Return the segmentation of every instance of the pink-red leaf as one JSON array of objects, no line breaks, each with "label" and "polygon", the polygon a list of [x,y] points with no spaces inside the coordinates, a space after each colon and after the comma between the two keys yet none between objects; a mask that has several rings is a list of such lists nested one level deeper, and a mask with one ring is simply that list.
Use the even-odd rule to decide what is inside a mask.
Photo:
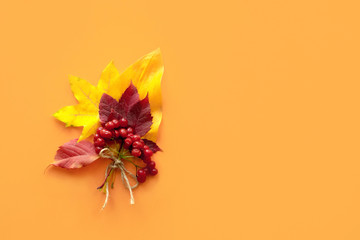
[{"label": "pink-red leaf", "polygon": [[101,98],[99,105],[99,113],[100,121],[103,123],[105,123],[114,119],[119,119],[123,116],[122,111],[122,110],[119,103],[113,98],[107,94],[105,93],[104,93]]},{"label": "pink-red leaf", "polygon": [[69,142],[64,144],[60,146],[56,154],[55,161],[51,164],[58,167],[70,169],[79,168],[86,166],[90,164],[99,158],[99,157],[95,151],[95,147],[94,147],[93,143],[84,140],[84,141],[77,142],[77,138]]},{"label": "pink-red leaf", "polygon": [[150,106],[148,98],[148,94],[144,99],[138,102],[132,106],[127,116],[127,119],[130,126],[134,129],[134,133],[141,136],[145,135],[150,129],[152,124],[152,119]]},{"label": "pink-red leaf", "polygon": [[150,140],[146,139],[141,139],[144,141],[145,145],[147,145],[152,152],[155,153],[158,151],[162,151],[158,145],[154,142]]},{"label": "pink-red leaf", "polygon": [[137,89],[133,84],[132,81],[129,86],[124,92],[121,97],[119,101],[120,107],[124,116],[128,116],[127,115],[132,106],[136,104],[136,103],[140,101],[139,96]]}]

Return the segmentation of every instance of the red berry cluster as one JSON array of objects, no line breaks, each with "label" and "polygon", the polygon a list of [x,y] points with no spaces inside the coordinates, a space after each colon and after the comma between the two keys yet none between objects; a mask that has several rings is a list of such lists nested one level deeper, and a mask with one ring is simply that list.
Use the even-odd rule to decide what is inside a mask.
[{"label": "red berry cluster", "polygon": [[119,120],[115,119],[107,122],[97,129],[97,131],[94,137],[94,144],[96,152],[99,153],[107,144],[108,143],[112,142],[115,140],[117,141],[121,144],[124,138],[125,138],[129,135],[128,134],[133,132],[133,129],[130,127],[128,127],[128,121],[124,118],[123,118]]},{"label": "red berry cluster", "polygon": [[128,121],[124,118],[119,119],[121,120],[115,119],[107,122],[97,129],[97,131],[94,137],[94,144],[96,152],[98,153],[109,143],[116,141],[121,144],[123,148],[128,149],[132,156],[139,158],[141,158],[146,165],[147,166],[137,171],[137,180],[142,183],[146,181],[146,174],[155,175],[159,172],[155,167],[155,162],[151,160],[153,152],[144,142],[139,135],[135,134],[133,129],[128,125]]},{"label": "red berry cluster", "polygon": [[158,172],[157,168],[155,168],[156,165],[154,161],[150,160],[144,168],[138,170],[137,173],[137,178],[138,182],[142,183],[146,181],[146,176],[149,175],[155,176]]}]

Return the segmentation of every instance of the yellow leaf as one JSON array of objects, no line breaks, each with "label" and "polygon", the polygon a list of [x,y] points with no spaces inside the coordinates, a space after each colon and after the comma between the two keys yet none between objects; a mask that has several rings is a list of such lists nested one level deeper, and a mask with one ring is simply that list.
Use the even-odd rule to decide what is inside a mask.
[{"label": "yellow leaf", "polygon": [[79,102],[77,105],[64,107],[54,114],[54,117],[63,122],[66,123],[66,126],[73,126],[77,127],[82,126],[84,127],[81,135],[79,141],[85,139],[95,133],[99,121],[98,110],[98,106],[102,93],[101,91],[89,83],[85,80],[72,76],[68,79],[70,80],[71,89],[75,97]]},{"label": "yellow leaf", "polygon": [[78,141],[85,139],[95,133],[99,123],[98,107],[102,94],[106,93],[118,100],[132,81],[138,90],[140,98],[144,98],[148,92],[151,110],[153,117],[153,124],[150,131],[144,137],[156,141],[158,129],[162,118],[161,101],[161,80],[164,69],[160,49],[158,49],[144,56],[120,74],[111,61],[103,71],[96,87],[81,78],[70,76],[70,81],[71,89],[75,97],[78,101],[78,105],[64,107],[54,114],[57,119],[65,123],[67,127],[72,126],[78,127],[83,126],[83,131]]},{"label": "yellow leaf", "polygon": [[[98,83],[97,88],[103,92],[104,92],[108,93],[109,87],[115,83],[113,82],[115,82],[119,81],[119,77],[120,75],[118,71],[115,67],[112,61],[107,66],[103,71],[101,75],[100,79]],[[114,96],[113,96],[114,98],[116,97]],[[111,95],[110,93],[109,95]]]},{"label": "yellow leaf", "polygon": [[138,90],[140,98],[144,98],[148,92],[149,94],[149,100],[152,114],[153,118],[153,124],[150,131],[143,137],[153,141],[156,141],[158,129],[162,118],[162,107],[161,84],[161,80],[164,70],[164,68],[160,49],[156,49],[156,50],[148,54],[141,58],[136,62],[124,71],[120,76],[118,80],[111,82],[110,87],[108,94],[115,98],[115,99],[119,99],[122,94],[132,81],[135,86]]}]

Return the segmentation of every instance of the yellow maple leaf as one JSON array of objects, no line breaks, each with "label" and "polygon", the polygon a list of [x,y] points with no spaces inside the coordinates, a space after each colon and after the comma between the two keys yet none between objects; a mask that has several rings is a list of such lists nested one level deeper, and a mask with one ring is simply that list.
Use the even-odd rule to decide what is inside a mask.
[{"label": "yellow maple leaf", "polygon": [[111,61],[103,71],[96,87],[84,80],[77,77],[70,76],[70,81],[71,89],[75,97],[78,101],[77,105],[64,107],[54,114],[54,117],[63,122],[68,126],[73,126],[78,127],[83,126],[83,131],[78,141],[85,139],[95,133],[99,123],[98,107],[102,94],[106,93],[118,100],[129,85],[131,80],[138,90],[140,98],[144,98],[148,93],[153,120],[153,124],[150,130],[144,137],[155,142],[158,130],[162,118],[161,85],[161,80],[164,69],[160,49],[156,50],[144,56],[137,61],[120,74]]}]

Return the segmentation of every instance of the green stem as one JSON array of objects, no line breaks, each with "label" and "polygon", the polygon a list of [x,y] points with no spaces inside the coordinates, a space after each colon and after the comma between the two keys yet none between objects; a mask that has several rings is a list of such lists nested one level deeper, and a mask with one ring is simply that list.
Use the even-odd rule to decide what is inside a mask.
[{"label": "green stem", "polygon": [[133,162],[133,161],[123,158],[125,160],[131,163],[137,168],[141,168],[142,167],[138,165]]}]

